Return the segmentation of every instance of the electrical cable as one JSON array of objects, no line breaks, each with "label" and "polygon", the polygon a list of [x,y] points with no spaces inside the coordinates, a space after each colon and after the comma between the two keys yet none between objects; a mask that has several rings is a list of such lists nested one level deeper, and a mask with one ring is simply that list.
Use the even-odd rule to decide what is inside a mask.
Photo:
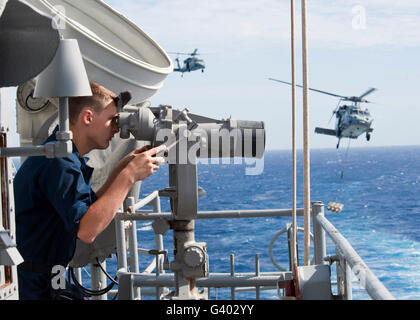
[{"label": "electrical cable", "polygon": [[102,295],[106,293],[112,289],[116,283],[115,282],[111,282],[107,287],[99,290],[93,290],[83,287],[77,280],[74,274],[74,269],[71,267],[69,267],[69,270],[74,283],[83,293],[90,297],[91,296],[97,296]]},{"label": "electrical cable", "polygon": [[99,261],[97,257],[96,256],[96,260],[99,266],[102,271],[110,281],[111,281],[117,285],[119,285],[119,283],[115,280],[117,277],[116,275],[114,280],[113,278],[112,278],[102,266]]},{"label": "electrical cable", "polygon": [[30,95],[27,96],[25,102],[25,106],[22,107],[26,107],[29,111],[33,112],[37,112],[41,110],[46,107],[49,103],[51,101],[47,100],[40,108],[35,109],[30,107],[28,104],[28,102],[29,98],[30,98],[34,99],[33,95],[34,91],[33,89],[30,94]]},{"label": "electrical cable", "polygon": [[70,270],[74,282],[77,287],[84,293],[88,296],[97,296],[102,295],[106,293],[110,290],[111,290],[114,285],[114,283],[112,283],[105,288],[100,290],[91,290],[84,287],[77,281],[74,275],[74,271],[72,267]]}]

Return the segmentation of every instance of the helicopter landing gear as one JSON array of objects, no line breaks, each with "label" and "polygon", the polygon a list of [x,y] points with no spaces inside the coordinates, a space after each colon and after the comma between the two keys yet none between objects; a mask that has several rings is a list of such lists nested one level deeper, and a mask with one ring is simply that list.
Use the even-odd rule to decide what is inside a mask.
[{"label": "helicopter landing gear", "polygon": [[369,141],[370,141],[371,136],[370,133],[366,133],[366,140]]}]

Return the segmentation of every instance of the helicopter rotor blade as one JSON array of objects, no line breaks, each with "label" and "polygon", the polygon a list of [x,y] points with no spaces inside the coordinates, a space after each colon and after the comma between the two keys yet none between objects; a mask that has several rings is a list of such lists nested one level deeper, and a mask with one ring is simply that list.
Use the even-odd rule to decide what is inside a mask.
[{"label": "helicopter rotor blade", "polygon": [[[319,89],[307,88],[310,90],[321,93],[326,94],[332,96],[338,97],[344,99],[348,99],[348,97],[343,96],[331,93],[325,91],[317,90]],[[274,81],[275,81],[283,83],[290,85],[292,85],[292,83],[276,79],[270,78],[268,79]],[[296,84],[297,87],[303,88],[303,86],[299,85]]]},{"label": "helicopter rotor blade", "polygon": [[329,125],[329,124],[331,121],[333,117],[336,113],[339,108],[341,101],[343,101],[343,99],[340,99],[336,107],[332,113],[332,115],[329,120],[327,125]]},{"label": "helicopter rotor blade", "polygon": [[172,54],[176,54],[187,55],[191,55],[188,53],[174,52],[168,52],[167,53]]},{"label": "helicopter rotor blade", "polygon": [[335,114],[335,111],[334,111],[331,116],[327,124],[328,126],[329,124],[330,123],[332,119]]},{"label": "helicopter rotor blade", "polygon": [[368,101],[371,103],[375,105],[386,107],[391,107],[393,108],[397,106],[393,105],[392,105],[380,102],[372,101]]},{"label": "helicopter rotor blade", "polygon": [[194,52],[190,53],[176,52],[166,52],[169,54],[186,55],[192,56],[199,55],[201,54],[197,53],[198,49],[195,49]]},{"label": "helicopter rotor blade", "polygon": [[[376,88],[370,88],[370,89],[366,91],[366,92],[359,96],[360,99],[377,90]],[[368,101],[363,101],[366,102]]]}]

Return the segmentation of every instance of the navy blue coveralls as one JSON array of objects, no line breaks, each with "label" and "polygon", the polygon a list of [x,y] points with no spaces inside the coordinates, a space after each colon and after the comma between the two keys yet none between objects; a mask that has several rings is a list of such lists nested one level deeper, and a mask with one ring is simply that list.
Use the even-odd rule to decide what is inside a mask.
[{"label": "navy blue coveralls", "polygon": [[[16,214],[16,236],[17,248],[25,260],[18,270],[19,299],[28,300],[50,299],[51,283],[51,268],[56,265],[66,266],[73,257],[76,246],[76,240],[80,220],[92,203],[97,200],[89,182],[93,171],[86,163],[86,158],[81,158],[74,143],[73,152],[65,158],[54,158],[50,159],[43,156],[34,156],[26,159],[16,174],[14,181],[14,191]],[[57,127],[45,143],[56,142],[55,134],[58,128]]]}]

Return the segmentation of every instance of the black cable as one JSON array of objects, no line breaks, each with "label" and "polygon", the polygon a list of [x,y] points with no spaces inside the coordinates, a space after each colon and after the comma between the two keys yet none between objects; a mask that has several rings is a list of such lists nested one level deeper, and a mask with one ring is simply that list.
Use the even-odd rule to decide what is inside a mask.
[{"label": "black cable", "polygon": [[88,296],[95,296],[102,295],[106,293],[110,290],[111,290],[114,285],[114,283],[112,283],[107,287],[103,289],[99,290],[91,290],[84,287],[75,279],[74,272],[72,268],[71,271],[73,279],[74,282],[77,287]]},{"label": "black cable", "polygon": [[97,263],[104,274],[106,275],[108,279],[117,285],[118,285],[120,284],[116,281],[117,277],[116,275],[114,279],[113,279],[102,266],[99,261],[97,257],[96,258]]},{"label": "black cable", "polygon": [[88,296],[95,296],[102,295],[106,293],[112,289],[114,287],[115,283],[113,282],[105,288],[100,290],[93,290],[83,287],[77,280],[74,274],[74,269],[71,267],[69,267],[69,270],[74,283],[80,290]]},{"label": "black cable", "polygon": [[48,105],[49,101],[48,99],[41,107],[37,109],[31,108],[28,104],[29,97],[30,98],[34,99],[33,95],[34,91],[33,89],[30,94],[30,95],[27,96],[25,102],[25,106],[23,107],[26,107],[29,111],[36,112],[41,110]]}]

